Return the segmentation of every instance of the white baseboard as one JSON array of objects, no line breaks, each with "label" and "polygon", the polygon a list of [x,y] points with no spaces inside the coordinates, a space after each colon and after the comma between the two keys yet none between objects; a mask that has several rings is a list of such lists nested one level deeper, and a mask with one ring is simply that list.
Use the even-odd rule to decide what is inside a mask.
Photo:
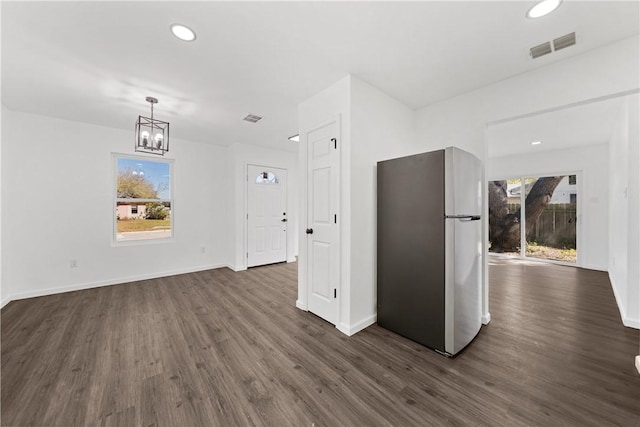
[{"label": "white baseboard", "polygon": [[640,374],[640,355],[637,355],[635,358],[635,366],[639,374]]},{"label": "white baseboard", "polygon": [[341,323],[335,326],[339,331],[348,336],[351,336],[355,334],[373,324],[377,322],[377,314],[368,317],[352,325],[348,325]]},{"label": "white baseboard", "polygon": [[84,283],[75,285],[52,288],[42,289],[31,291],[18,293],[9,295],[2,303],[1,307],[14,300],[17,300],[36,297],[87,289],[133,282],[163,277],[221,268],[230,266],[223,264],[212,264],[196,267],[169,271],[158,273],[154,273],[93,282]]},{"label": "white baseboard", "polygon": [[287,259],[286,263],[287,262],[288,263],[292,263],[297,262],[297,261],[296,257],[294,257]]},{"label": "white baseboard", "polygon": [[490,323],[491,319],[491,317],[490,313],[485,314],[487,315],[482,315],[482,324],[486,325]]},{"label": "white baseboard", "polygon": [[225,264],[224,266],[230,269],[235,272],[238,272],[247,270],[247,268],[245,267],[239,267],[229,264]]},{"label": "white baseboard", "polygon": [[614,295],[616,303],[618,307],[621,319],[624,326],[637,329],[640,329],[640,319],[635,319],[627,317],[626,309],[619,296],[616,283],[609,272],[609,278]]},{"label": "white baseboard", "polygon": [[581,267],[581,268],[600,271],[607,272],[608,272],[608,268],[605,266],[603,266],[586,264]]},{"label": "white baseboard", "polygon": [[12,300],[9,297],[1,300],[0,301],[0,309],[10,302]]},{"label": "white baseboard", "polygon": [[296,307],[304,311],[308,311],[307,305],[300,300],[298,300],[300,299],[296,300]]},{"label": "white baseboard", "polygon": [[344,334],[348,336],[349,336],[353,335],[348,331],[350,330],[349,325],[342,323],[338,323],[340,324],[336,325],[336,329],[337,329]]},{"label": "white baseboard", "polygon": [[640,329],[640,320],[638,319],[633,319],[626,317],[622,319],[622,324],[623,322],[624,326],[636,329]]}]

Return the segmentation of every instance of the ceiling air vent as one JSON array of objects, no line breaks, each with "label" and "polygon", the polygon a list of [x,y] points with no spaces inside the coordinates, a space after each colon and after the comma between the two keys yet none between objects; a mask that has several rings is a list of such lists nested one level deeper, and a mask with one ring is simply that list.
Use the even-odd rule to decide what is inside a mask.
[{"label": "ceiling air vent", "polygon": [[553,46],[555,51],[571,46],[576,44],[576,39],[575,32],[572,32],[572,33],[562,36],[553,40]]},{"label": "ceiling air vent", "polygon": [[251,114],[248,114],[243,120],[253,123],[255,123],[262,119],[262,117],[260,116],[255,115]]},{"label": "ceiling air vent", "polygon": [[532,58],[537,58],[544,55],[551,53],[552,51],[550,42],[546,42],[544,43],[530,48],[530,54]]}]

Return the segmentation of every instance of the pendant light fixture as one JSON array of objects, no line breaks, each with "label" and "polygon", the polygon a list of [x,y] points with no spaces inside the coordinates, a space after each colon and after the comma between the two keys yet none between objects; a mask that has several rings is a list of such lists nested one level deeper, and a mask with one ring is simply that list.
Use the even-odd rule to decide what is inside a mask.
[{"label": "pendant light fixture", "polygon": [[135,129],[135,151],[161,155],[169,151],[169,123],[155,119],[153,110],[154,104],[158,103],[158,99],[153,97],[146,97],[146,101],[151,104],[151,117],[138,116]]}]

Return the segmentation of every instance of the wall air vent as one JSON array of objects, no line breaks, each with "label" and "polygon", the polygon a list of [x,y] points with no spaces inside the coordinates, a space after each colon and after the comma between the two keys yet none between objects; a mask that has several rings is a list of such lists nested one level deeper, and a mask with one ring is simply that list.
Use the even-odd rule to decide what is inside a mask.
[{"label": "wall air vent", "polygon": [[262,117],[260,116],[255,115],[251,114],[248,114],[243,120],[253,123],[255,123],[262,119]]},{"label": "wall air vent", "polygon": [[530,48],[530,54],[532,58],[537,58],[544,55],[551,53],[552,51],[550,42],[546,42],[544,43]]},{"label": "wall air vent", "polygon": [[572,32],[572,33],[562,36],[553,40],[553,44],[554,50],[555,51],[571,46],[576,44],[576,39],[575,32]]}]

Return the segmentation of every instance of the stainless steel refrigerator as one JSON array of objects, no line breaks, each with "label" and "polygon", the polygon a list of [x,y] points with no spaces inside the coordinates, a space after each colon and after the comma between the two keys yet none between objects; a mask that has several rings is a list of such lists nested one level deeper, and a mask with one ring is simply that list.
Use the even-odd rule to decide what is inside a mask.
[{"label": "stainless steel refrigerator", "polygon": [[378,162],[377,167],[377,321],[379,325],[447,355],[455,355],[474,339],[481,327],[481,230],[482,180],[480,159],[454,146],[441,150]]}]

